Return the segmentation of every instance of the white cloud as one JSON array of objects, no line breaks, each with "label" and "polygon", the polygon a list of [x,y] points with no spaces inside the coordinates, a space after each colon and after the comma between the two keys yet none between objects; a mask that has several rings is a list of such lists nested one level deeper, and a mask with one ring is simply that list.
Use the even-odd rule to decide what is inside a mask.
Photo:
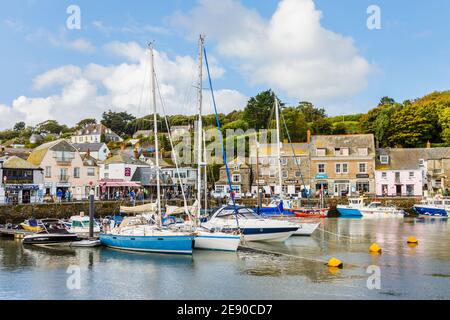
[{"label": "white cloud", "polygon": [[26,37],[27,40],[32,42],[41,41],[46,41],[50,43],[54,47],[61,48],[59,47],[77,51],[86,54],[92,53],[96,51],[95,46],[88,40],[82,37],[74,39],[70,39],[69,40],[67,30],[62,27],[58,33],[54,33],[49,31],[45,29],[39,29],[34,32],[30,34]]},{"label": "white cloud", "polygon": [[[118,111],[126,111],[137,116],[142,116],[151,113],[150,102],[150,73],[149,54],[146,49],[133,42],[127,43],[114,42],[104,47],[112,54],[116,54],[128,61],[115,65],[105,66],[97,64],[89,64],[82,68],[71,65],[63,66],[46,72],[36,77],[33,81],[33,85],[36,90],[44,89],[58,92],[48,97],[20,97],[13,101],[11,106],[0,105],[0,112],[8,117],[8,121],[0,121],[0,128],[11,128],[18,119],[30,125],[34,125],[45,120],[54,119],[64,124],[73,125],[82,119],[94,117],[100,118],[102,113],[110,109]],[[195,114],[197,110],[196,91],[195,87],[197,80],[197,62],[194,58],[187,56],[176,56],[171,58],[163,52],[155,50],[155,65],[167,114]],[[221,89],[216,91],[220,112],[228,112],[245,106],[248,98],[234,90]],[[212,60],[211,70],[215,78],[221,77],[225,71]],[[205,112],[212,112],[209,93],[205,91]],[[162,112],[159,100],[158,112]]]},{"label": "white cloud", "polygon": [[287,94],[290,98],[316,100],[322,101],[355,95],[366,87],[371,66],[359,53],[352,39],[326,29],[321,24],[322,13],[317,10],[312,0],[282,0],[271,18],[267,20],[254,10],[247,8],[237,1],[231,0],[216,1],[212,0],[200,0],[198,5],[187,14],[177,13],[170,19],[173,25],[185,28],[188,32],[188,37],[193,39],[200,33],[207,32],[207,38],[217,41],[217,50],[221,55],[234,59],[239,64],[239,68],[250,84],[268,86]]}]

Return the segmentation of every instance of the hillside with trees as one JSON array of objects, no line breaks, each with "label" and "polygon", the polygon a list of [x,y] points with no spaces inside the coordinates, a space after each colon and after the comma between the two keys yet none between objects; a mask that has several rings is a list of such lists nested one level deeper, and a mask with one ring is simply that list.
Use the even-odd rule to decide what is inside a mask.
[{"label": "hillside with trees", "polygon": [[[311,102],[303,101],[294,106],[288,106],[279,100],[282,109],[281,118],[294,142],[306,141],[308,128],[314,134],[342,134],[373,133],[378,147],[424,147],[429,141],[434,146],[450,146],[450,91],[436,92],[414,100],[407,100],[401,103],[389,97],[384,97],[380,100],[379,104],[365,114],[359,114],[329,117],[326,113],[325,108],[314,106]],[[225,114],[219,115],[223,130],[232,129],[241,129],[245,131],[251,128],[259,130],[275,128],[274,117],[274,94],[270,89],[251,98],[244,109]],[[17,123],[8,130],[0,131],[0,141],[1,145],[22,144],[28,147],[36,147],[28,142],[31,134],[40,134],[45,137],[40,143],[63,137],[68,137],[87,124],[97,123],[97,119],[82,119],[72,128],[53,120],[46,121],[33,127],[21,122]],[[139,130],[153,130],[153,117],[150,115],[142,118],[138,118],[126,112],[115,112],[110,110],[103,113],[100,122],[114,131],[125,139],[129,139]],[[193,125],[197,117],[193,115],[173,115],[169,117],[169,126]],[[215,114],[203,116],[204,126],[213,128],[216,124]],[[159,132],[163,133],[168,131],[164,120],[158,115]],[[288,138],[284,129],[282,139]]]}]

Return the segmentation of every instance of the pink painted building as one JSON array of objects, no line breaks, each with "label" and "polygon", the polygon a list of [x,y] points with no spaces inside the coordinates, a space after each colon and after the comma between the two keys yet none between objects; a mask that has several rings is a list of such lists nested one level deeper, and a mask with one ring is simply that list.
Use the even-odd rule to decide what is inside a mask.
[{"label": "pink painted building", "polygon": [[424,181],[426,180],[426,169],[420,154],[417,149],[377,149],[375,178],[376,186],[376,194],[379,196],[423,196]]}]

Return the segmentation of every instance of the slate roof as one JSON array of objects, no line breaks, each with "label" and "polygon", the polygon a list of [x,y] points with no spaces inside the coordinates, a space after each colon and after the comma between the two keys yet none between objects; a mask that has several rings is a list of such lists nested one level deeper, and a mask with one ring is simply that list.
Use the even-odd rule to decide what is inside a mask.
[{"label": "slate roof", "polygon": [[104,144],[105,143],[78,143],[72,145],[80,152],[87,152],[89,151],[93,152],[97,152],[101,149]]},{"label": "slate roof", "polygon": [[107,164],[114,164],[121,163],[128,164],[139,165],[148,166],[148,164],[131,156],[124,153],[120,153],[116,155],[110,158],[109,158],[102,163]]},{"label": "slate roof", "polygon": [[[377,149],[376,166],[376,170],[420,170],[419,163],[419,159],[427,160],[446,159],[444,158],[450,159],[450,148],[388,148],[384,149]],[[389,155],[389,164],[381,164],[380,159],[381,155]]]},{"label": "slate roof", "polygon": [[32,151],[28,158],[29,162],[35,165],[40,165],[44,158],[46,154],[49,150],[60,151],[76,151],[76,149],[68,142],[64,139],[60,139],[54,141],[43,144]]},{"label": "slate roof", "polygon": [[315,155],[317,149],[327,149],[327,155],[334,155],[334,148],[350,148],[350,156],[357,154],[357,148],[368,148],[368,155],[375,155],[375,147],[374,136],[371,134],[347,134],[345,135],[313,135],[311,138],[311,150],[313,155]]}]

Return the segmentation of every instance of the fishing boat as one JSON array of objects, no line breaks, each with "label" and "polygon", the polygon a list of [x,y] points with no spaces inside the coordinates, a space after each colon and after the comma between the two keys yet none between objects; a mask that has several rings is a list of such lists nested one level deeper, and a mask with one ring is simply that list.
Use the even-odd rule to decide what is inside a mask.
[{"label": "fishing boat", "polygon": [[131,217],[126,217],[117,228],[113,228],[109,233],[100,234],[100,240],[103,245],[113,248],[130,251],[175,254],[192,254],[194,239],[193,233],[176,231],[163,227],[162,222],[163,217],[161,206],[161,180],[160,175],[158,125],[156,99],[156,76],[154,62],[154,54],[153,45],[149,44],[151,65],[151,81],[153,109],[153,121],[155,148],[155,160],[157,199],[154,215],[156,220],[148,220],[141,216]]},{"label": "fishing boat", "polygon": [[450,199],[446,198],[441,198],[428,198],[421,201],[421,203],[413,206],[413,210],[420,216],[425,217],[441,217],[446,218],[450,213]]},{"label": "fishing boat", "polygon": [[328,215],[328,209],[308,208],[304,208],[300,209],[288,209],[291,213],[295,214],[296,217],[303,218],[326,218]]},{"label": "fishing boat", "polygon": [[53,245],[64,246],[70,246],[74,242],[80,241],[77,235],[69,232],[61,221],[57,220],[42,220],[42,229],[40,232],[30,235],[26,236],[23,241],[23,245],[44,245],[49,246]]},{"label": "fishing boat", "polygon": [[[80,216],[72,216],[67,224],[68,230],[70,233],[81,234],[88,234],[90,231],[90,217],[88,216],[78,215]],[[102,230],[100,230],[100,225],[94,219],[94,230],[93,228],[94,233],[98,233]]]},{"label": "fishing boat", "polygon": [[360,209],[364,207],[364,199],[360,197],[361,198],[349,198],[348,200],[349,204],[347,205],[339,205],[337,206],[337,210],[340,214],[341,217],[362,217],[362,213],[361,213]]},{"label": "fishing boat", "polygon": [[207,222],[206,222],[201,225],[211,230],[212,229],[218,228],[222,230],[241,231],[243,240],[248,241],[275,242],[283,242],[298,231],[299,227],[287,221],[281,220],[263,218],[255,213],[252,209],[236,205],[234,206],[224,206],[218,209]]},{"label": "fishing boat", "polygon": [[364,206],[359,209],[361,213],[364,218],[403,218],[405,214],[404,210],[399,209],[394,206],[384,206],[378,201],[373,201],[375,202],[371,202],[368,206]]}]

